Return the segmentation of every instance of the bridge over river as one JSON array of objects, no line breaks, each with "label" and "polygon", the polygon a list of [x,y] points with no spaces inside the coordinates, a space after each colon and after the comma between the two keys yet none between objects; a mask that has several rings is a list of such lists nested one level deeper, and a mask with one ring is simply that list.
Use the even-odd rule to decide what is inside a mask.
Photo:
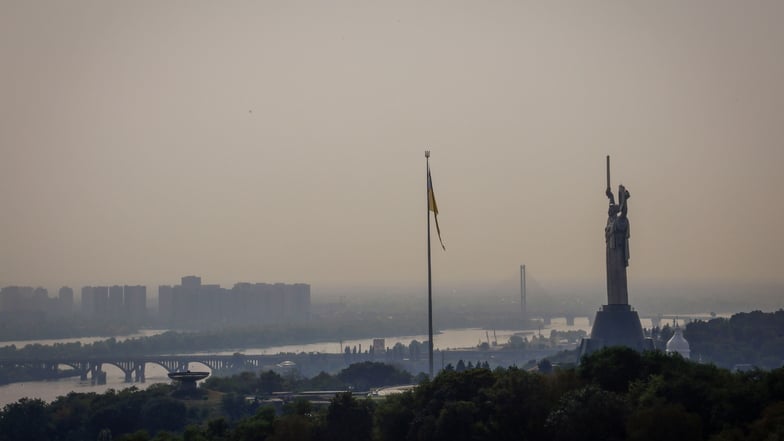
[{"label": "bridge over river", "polygon": [[[79,376],[82,381],[89,381],[94,384],[106,384],[105,364],[113,366],[123,371],[125,383],[145,382],[145,370],[148,364],[159,365],[169,373],[191,370],[191,364],[197,363],[207,367],[214,372],[234,372],[278,369],[283,362],[292,362],[298,371],[307,378],[322,372],[336,372],[354,363],[369,361],[395,363],[412,373],[427,372],[427,357],[419,357],[412,359],[397,357],[394,351],[386,351],[379,354],[367,353],[352,353],[330,354],[313,352],[256,355],[249,355],[237,353],[232,355],[198,354],[122,356],[117,355],[74,357],[28,358],[0,358],[0,369],[26,370],[43,374],[41,379]],[[506,350],[500,348],[484,350],[474,348],[455,350],[435,350],[435,357],[443,367],[447,364],[457,365],[458,360],[473,361],[488,361],[491,367],[517,365],[522,366],[531,360],[547,357],[567,347],[555,347],[544,349]],[[64,367],[71,368],[70,372],[59,370]]]},{"label": "bridge over river", "polygon": [[0,359],[0,368],[9,368],[32,369],[41,372],[51,372],[52,377],[62,376],[60,370],[61,365],[69,367],[84,381],[90,379],[93,384],[105,384],[105,373],[102,369],[103,365],[113,365],[120,369],[125,375],[125,383],[145,382],[145,368],[148,363],[157,364],[166,369],[168,373],[175,372],[188,371],[190,363],[201,363],[214,371],[241,370],[257,370],[267,366],[275,365],[287,360],[290,355],[246,355],[242,354],[226,355],[195,354],[191,355],[112,356],[71,357],[30,359]]}]

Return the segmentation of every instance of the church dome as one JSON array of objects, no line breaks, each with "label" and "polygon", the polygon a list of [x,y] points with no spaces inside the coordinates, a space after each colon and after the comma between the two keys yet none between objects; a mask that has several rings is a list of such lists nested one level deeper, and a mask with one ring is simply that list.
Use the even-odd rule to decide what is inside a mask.
[{"label": "church dome", "polygon": [[671,338],[666,344],[666,353],[678,353],[686,359],[689,359],[690,355],[690,347],[688,342],[683,336],[682,329],[677,325],[676,325],[673,336]]}]

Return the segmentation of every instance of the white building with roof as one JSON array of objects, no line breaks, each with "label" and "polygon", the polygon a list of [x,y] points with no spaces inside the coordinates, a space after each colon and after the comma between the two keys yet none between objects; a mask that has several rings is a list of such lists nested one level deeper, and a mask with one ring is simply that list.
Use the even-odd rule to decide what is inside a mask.
[{"label": "white building with roof", "polygon": [[684,359],[690,359],[690,346],[687,340],[683,337],[683,333],[681,328],[676,324],[673,335],[670,339],[666,344],[666,353],[677,353],[681,355]]}]

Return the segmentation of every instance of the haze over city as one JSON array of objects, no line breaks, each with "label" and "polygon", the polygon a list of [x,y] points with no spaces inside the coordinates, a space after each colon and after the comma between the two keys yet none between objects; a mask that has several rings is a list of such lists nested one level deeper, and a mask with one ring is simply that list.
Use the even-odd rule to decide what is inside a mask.
[{"label": "haze over city", "polygon": [[95,284],[172,284],[185,274],[198,274],[213,283],[230,284],[238,281],[309,282],[314,294],[419,292],[425,289],[425,150],[432,150],[431,167],[446,252],[433,248],[434,287],[439,293],[516,289],[518,265],[525,264],[539,286],[594,293],[599,306],[604,283],[605,155],[611,155],[613,191],[620,182],[628,187],[631,228],[630,303],[661,290],[686,296],[691,286],[759,287],[765,294],[784,286],[784,208],[777,193],[784,187],[784,99],[783,2],[573,2],[559,5],[535,2],[399,2],[379,4],[360,2],[146,2],[9,2],[0,4],[0,158],[0,284],[55,287]]}]

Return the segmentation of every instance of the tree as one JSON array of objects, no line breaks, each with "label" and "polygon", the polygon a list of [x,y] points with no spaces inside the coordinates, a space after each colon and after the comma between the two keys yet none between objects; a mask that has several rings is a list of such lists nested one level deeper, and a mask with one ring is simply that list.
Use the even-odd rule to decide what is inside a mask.
[{"label": "tree", "polygon": [[275,419],[275,410],[271,407],[265,406],[258,409],[254,416],[241,420],[237,425],[230,438],[233,441],[265,441],[272,432]]},{"label": "tree", "polygon": [[149,441],[150,439],[149,435],[145,430],[140,430],[135,432],[121,436],[117,441]]},{"label": "tree", "polygon": [[479,419],[480,410],[474,402],[470,401],[454,401],[445,403],[440,412],[436,421],[433,440],[440,441],[468,441],[476,439],[482,439],[485,434],[486,430],[483,424]]},{"label": "tree", "polygon": [[225,439],[228,433],[229,429],[229,425],[227,421],[222,417],[214,419],[207,422],[207,426],[206,433],[208,439],[216,441]]},{"label": "tree", "polygon": [[494,374],[496,381],[492,386],[484,391],[485,396],[479,398],[493,404],[489,412],[487,425],[489,432],[488,439],[499,441],[529,441],[547,439],[547,434],[544,429],[544,422],[555,403],[550,389],[554,389],[552,378],[514,368],[496,370]]},{"label": "tree", "polygon": [[537,367],[538,371],[544,374],[548,374],[552,372],[553,369],[552,364],[547,358],[541,360],[541,361],[537,363]]},{"label": "tree", "polygon": [[149,400],[142,408],[140,413],[143,428],[153,435],[160,430],[176,431],[180,429],[184,426],[187,412],[186,406],[181,401],[166,397],[160,397]]},{"label": "tree", "polygon": [[268,370],[268,371],[260,373],[257,385],[258,392],[264,394],[270,394],[274,392],[278,392],[283,390],[284,379],[278,374],[272,370]]},{"label": "tree", "polygon": [[641,370],[642,363],[640,354],[633,349],[622,346],[616,347],[606,347],[582,358],[578,371],[581,377],[592,381],[603,389],[615,392],[626,392],[631,381],[637,379]]},{"label": "tree", "polygon": [[314,436],[314,426],[313,419],[308,416],[296,414],[290,414],[275,419],[273,426],[273,434],[270,436],[269,441],[310,441]]},{"label": "tree", "polygon": [[770,405],[764,409],[762,416],[752,424],[749,439],[754,441],[759,440],[780,440],[784,439],[784,402],[779,402]]},{"label": "tree", "polygon": [[681,404],[663,404],[655,406],[642,408],[630,415],[626,427],[629,441],[646,441],[650,440],[685,441],[698,440],[702,439],[702,422],[699,415],[687,412]]},{"label": "tree", "polygon": [[372,433],[373,403],[368,399],[360,401],[355,399],[350,392],[343,392],[338,394],[331,400],[325,416],[324,434],[327,441],[370,441]]},{"label": "tree", "polygon": [[380,441],[398,441],[406,439],[411,423],[415,417],[414,410],[415,405],[412,392],[403,392],[405,393],[396,394],[389,396],[384,400],[379,402],[374,413],[374,424],[377,436]]},{"label": "tree", "polygon": [[411,375],[407,372],[401,370],[391,365],[377,362],[365,362],[353,364],[342,370],[337,376],[341,381],[352,386],[356,390],[367,390],[371,388],[393,385],[409,384],[412,380]]},{"label": "tree", "polygon": [[229,393],[224,395],[221,400],[221,407],[224,413],[228,416],[230,420],[238,420],[243,417],[249,415],[250,409],[242,395],[238,395],[233,393]]},{"label": "tree", "polygon": [[621,441],[625,439],[625,422],[627,411],[627,404],[618,394],[600,389],[595,386],[588,386],[576,391],[565,394],[559,401],[558,405],[547,418],[546,425],[549,429],[555,441],[591,441],[595,440],[614,441]]},{"label": "tree", "polygon": [[46,403],[39,399],[22,398],[15,403],[7,404],[0,413],[0,440],[18,440],[43,441],[48,440],[49,417],[46,407]]}]

